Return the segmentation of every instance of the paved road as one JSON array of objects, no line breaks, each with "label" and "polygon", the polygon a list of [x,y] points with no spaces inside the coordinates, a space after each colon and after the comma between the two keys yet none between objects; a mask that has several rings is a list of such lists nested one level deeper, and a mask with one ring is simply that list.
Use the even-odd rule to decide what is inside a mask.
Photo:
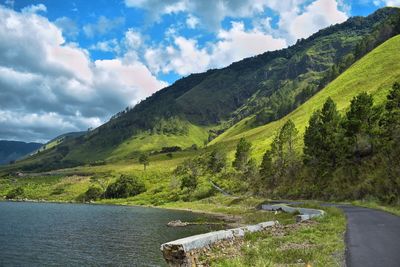
[{"label": "paved road", "polygon": [[370,266],[379,267],[400,267],[400,217],[385,212],[359,207],[343,205],[339,207],[344,210],[347,217],[346,246],[346,263],[348,267],[366,267]]},{"label": "paved road", "polygon": [[[344,210],[347,218],[347,229],[345,238],[346,244],[346,267],[400,267],[400,217],[386,212],[365,208],[348,205],[322,204],[324,206],[335,206]],[[272,204],[279,203],[285,203],[294,206],[302,202],[277,201]]]}]

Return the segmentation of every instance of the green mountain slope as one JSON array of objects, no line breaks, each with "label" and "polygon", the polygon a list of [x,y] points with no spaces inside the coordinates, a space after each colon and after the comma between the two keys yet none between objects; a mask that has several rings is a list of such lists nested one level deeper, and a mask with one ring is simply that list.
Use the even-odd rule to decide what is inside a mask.
[{"label": "green mountain slope", "polygon": [[277,130],[290,118],[295,124],[302,135],[314,110],[320,109],[327,98],[330,97],[336,102],[339,110],[344,111],[349,105],[352,98],[361,92],[365,91],[373,95],[376,103],[381,103],[384,99],[389,89],[395,81],[400,81],[400,34],[385,42],[357,62],[325,88],[288,115],[281,119],[263,126],[251,129],[249,126],[255,117],[247,118],[232,127],[212,141],[210,145],[220,145],[232,151],[236,143],[239,138],[245,137],[255,143],[255,155],[259,158],[272,141],[272,139]]},{"label": "green mountain slope", "polygon": [[[168,146],[180,146],[185,149],[195,144],[200,145],[211,140],[227,129],[230,129],[210,144],[220,143],[224,138],[228,142],[235,139],[237,134],[247,130],[251,133],[264,132],[257,126],[282,118],[306,101],[360,57],[381,43],[400,32],[400,9],[392,8],[384,8],[367,17],[354,17],[343,23],[326,28],[286,49],[266,53],[234,63],[225,68],[198,74],[193,74],[154,94],[131,109],[127,109],[117,114],[108,122],[96,129],[82,136],[66,140],[53,148],[40,153],[22,163],[28,170],[58,168],[80,165],[100,160],[116,160],[134,156],[142,152],[153,152]],[[232,129],[228,128],[244,119]]]}]

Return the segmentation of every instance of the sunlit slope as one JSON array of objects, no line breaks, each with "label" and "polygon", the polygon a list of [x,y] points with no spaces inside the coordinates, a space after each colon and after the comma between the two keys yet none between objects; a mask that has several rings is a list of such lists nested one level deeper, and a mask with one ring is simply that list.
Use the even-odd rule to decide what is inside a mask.
[{"label": "sunlit slope", "polygon": [[188,134],[184,135],[151,134],[145,133],[134,136],[119,145],[111,154],[107,159],[120,159],[132,157],[136,153],[139,151],[143,152],[156,151],[160,150],[163,147],[167,147],[178,146],[183,149],[188,148],[195,144],[199,147],[203,146],[208,137],[208,133],[206,129],[190,124],[188,127]]},{"label": "sunlit slope", "polygon": [[241,121],[213,140],[209,145],[218,145],[227,150],[232,151],[238,139],[244,137],[253,142],[255,156],[259,158],[272,141],[272,139],[277,130],[289,119],[293,120],[302,135],[311,115],[316,109],[320,109],[327,98],[331,97],[337,104],[338,109],[343,112],[349,105],[352,98],[361,92],[365,91],[373,95],[376,103],[384,100],[388,90],[395,81],[400,81],[400,35],[390,39],[375,49],[358,61],[340,76],[302,105],[292,112],[280,120],[255,128],[251,128],[252,118],[247,118]]}]

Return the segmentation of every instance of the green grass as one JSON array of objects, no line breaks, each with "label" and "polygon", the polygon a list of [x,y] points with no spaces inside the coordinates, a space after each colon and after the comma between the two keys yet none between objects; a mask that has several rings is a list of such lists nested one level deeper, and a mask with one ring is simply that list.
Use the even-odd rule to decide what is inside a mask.
[{"label": "green grass", "polygon": [[311,266],[343,266],[344,260],[344,234],[346,227],[346,222],[344,214],[339,210],[335,208],[322,208],[327,212],[326,216],[313,220],[314,223],[302,223],[300,224],[275,227],[263,232],[247,234],[244,243],[240,249],[237,257],[226,256],[220,251],[214,251],[211,262],[211,266],[237,267],[242,266],[307,266],[308,263]]},{"label": "green grass", "polygon": [[369,208],[374,209],[380,210],[391,213],[395,215],[400,216],[400,206],[399,204],[395,205],[387,205],[379,203],[375,201],[368,200],[362,201],[364,200],[360,200],[358,201],[354,201],[350,204],[352,204],[356,206],[360,206]]},{"label": "green grass", "polygon": [[188,202],[171,202],[160,206],[160,207],[167,208],[188,210],[198,212],[202,212],[231,215],[237,218],[242,224],[254,224],[267,221],[276,220],[283,224],[294,223],[294,215],[282,213],[276,214],[272,212],[266,212],[257,210],[255,207],[266,200],[253,197],[229,197],[220,195],[196,201]]},{"label": "green grass", "polygon": [[13,188],[22,187],[24,191],[24,195],[20,197],[34,200],[38,200],[42,199],[50,201],[74,201],[76,197],[85,192],[90,184],[90,177],[86,176],[71,175],[66,177],[56,176],[38,176],[20,178],[16,179],[17,178],[0,179],[0,195],[5,195]]},{"label": "green grass", "polygon": [[400,53],[397,52],[400,47],[400,36],[396,36],[387,41],[358,61],[330,84],[292,112],[280,120],[256,128],[248,129],[253,118],[247,118],[232,127],[212,141],[209,145],[219,145],[229,151],[233,151],[237,141],[243,136],[254,143],[254,155],[259,159],[267,147],[271,144],[273,137],[280,127],[289,119],[293,120],[299,130],[300,134],[303,134],[308,123],[310,116],[316,109],[320,109],[327,98],[331,97],[337,104],[338,109],[343,112],[348,108],[351,99],[359,93],[364,91],[370,93],[374,96],[375,103],[382,103],[389,89],[395,81],[400,81]]},{"label": "green grass", "polygon": [[145,133],[137,135],[125,141],[112,151],[111,155],[108,159],[112,160],[125,158],[130,157],[136,153],[133,152],[142,151],[155,151],[159,150],[163,147],[179,146],[183,149],[188,148],[194,144],[195,144],[199,147],[203,146],[205,140],[207,140],[208,134],[207,130],[201,127],[190,124],[188,126],[188,135],[175,135],[157,134],[153,134]]}]

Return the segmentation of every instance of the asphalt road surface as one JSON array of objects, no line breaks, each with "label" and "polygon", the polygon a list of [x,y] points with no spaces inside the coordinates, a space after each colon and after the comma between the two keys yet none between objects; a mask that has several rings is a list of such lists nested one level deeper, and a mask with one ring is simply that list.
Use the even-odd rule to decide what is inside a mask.
[{"label": "asphalt road surface", "polygon": [[400,267],[400,217],[381,211],[353,206],[341,205],[337,206],[343,209],[347,217],[346,246],[346,263],[347,267],[366,267],[370,266],[379,267]]},{"label": "asphalt road surface", "polygon": [[[347,218],[347,229],[345,238],[346,246],[346,267],[400,267],[400,217],[389,213],[377,210],[348,205],[326,204],[322,206],[335,206],[344,210]],[[294,206],[302,202],[278,201],[271,203],[285,203]]]}]

